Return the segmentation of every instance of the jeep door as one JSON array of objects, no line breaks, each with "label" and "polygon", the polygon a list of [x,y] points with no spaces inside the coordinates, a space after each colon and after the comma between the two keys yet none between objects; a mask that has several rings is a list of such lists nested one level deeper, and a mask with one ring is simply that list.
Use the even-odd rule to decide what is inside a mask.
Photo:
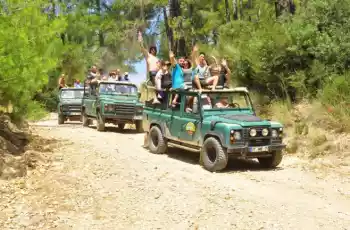
[{"label": "jeep door", "polygon": [[182,104],[181,102],[182,100],[180,102],[177,106],[173,107],[171,105],[172,100],[175,96],[177,94],[171,94],[171,97],[168,98],[169,101],[168,102],[167,114],[169,114],[170,115],[165,115],[167,130],[170,132],[166,135],[170,135],[170,138],[179,138],[180,132],[180,120]]},{"label": "jeep door", "polygon": [[[180,128],[179,133],[179,139],[194,145],[199,145],[200,137],[201,124],[200,121],[200,113],[199,104],[194,102],[192,108],[186,107],[186,103],[182,103],[181,114],[181,115],[178,119],[178,124]],[[183,95],[184,98],[181,100],[185,101],[192,97],[198,98],[198,96],[189,96]]]}]

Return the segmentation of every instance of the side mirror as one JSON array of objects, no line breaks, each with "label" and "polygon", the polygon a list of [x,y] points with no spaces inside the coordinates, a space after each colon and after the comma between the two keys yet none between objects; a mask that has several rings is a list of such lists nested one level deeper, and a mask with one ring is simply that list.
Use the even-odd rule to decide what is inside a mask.
[{"label": "side mirror", "polygon": [[141,92],[138,92],[138,98],[141,98]]}]

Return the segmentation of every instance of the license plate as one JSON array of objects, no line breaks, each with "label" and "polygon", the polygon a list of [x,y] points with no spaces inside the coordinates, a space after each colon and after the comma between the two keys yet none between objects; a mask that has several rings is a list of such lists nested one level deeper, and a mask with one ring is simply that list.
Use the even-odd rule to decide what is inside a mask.
[{"label": "license plate", "polygon": [[70,115],[82,115],[80,113],[76,112],[74,113],[70,113]]},{"label": "license plate", "polygon": [[134,120],[142,120],[143,118],[143,116],[141,115],[139,116],[134,116]]},{"label": "license plate", "polygon": [[249,147],[249,152],[255,152],[253,153],[258,152],[268,152],[269,149],[268,146],[260,146],[258,147]]}]

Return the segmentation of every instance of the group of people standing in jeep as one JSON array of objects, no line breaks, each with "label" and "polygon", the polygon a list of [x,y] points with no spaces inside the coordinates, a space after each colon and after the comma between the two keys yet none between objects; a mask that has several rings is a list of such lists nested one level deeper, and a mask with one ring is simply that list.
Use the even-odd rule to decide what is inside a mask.
[{"label": "group of people standing in jeep", "polygon": [[[118,69],[110,71],[108,75],[105,74],[103,68],[97,69],[96,65],[93,65],[88,72],[85,81],[87,83],[101,81],[129,81],[129,76],[128,72],[123,73],[122,75],[120,69]],[[61,89],[67,87],[68,87],[66,83],[66,75],[62,73],[58,81],[58,88]],[[82,85],[78,79],[73,79],[74,87],[74,88],[78,88],[82,87]]]},{"label": "group of people standing in jeep", "polygon": [[[219,63],[214,56],[210,57],[214,60],[209,64],[206,54],[203,52],[199,52],[198,47],[194,45],[190,58],[184,57],[180,57],[176,59],[172,51],[169,52],[169,57],[170,61],[161,60],[157,58],[157,50],[155,46],[151,46],[148,51],[144,46],[141,32],[140,31],[138,39],[140,44],[141,50],[144,55],[147,64],[148,80],[155,86],[157,90],[172,88],[194,88],[201,91],[204,88],[211,88],[215,89],[217,85],[224,87],[230,85],[230,77],[231,71],[228,67],[227,62],[224,58]],[[158,94],[154,100],[155,104],[159,102],[157,98],[162,95]]]},{"label": "group of people standing in jeep", "polygon": [[104,74],[104,70],[101,68],[97,70],[97,68],[95,65],[91,67],[86,78],[87,82],[102,81],[129,81],[129,77],[128,72],[126,72],[123,74],[122,75],[120,69],[118,69],[110,71],[108,75]]}]

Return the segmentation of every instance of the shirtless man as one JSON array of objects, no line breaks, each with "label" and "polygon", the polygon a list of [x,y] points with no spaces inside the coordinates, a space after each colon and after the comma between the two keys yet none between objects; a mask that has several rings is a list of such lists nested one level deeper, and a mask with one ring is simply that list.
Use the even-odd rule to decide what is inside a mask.
[{"label": "shirtless man", "polygon": [[159,60],[156,56],[157,52],[157,50],[155,46],[151,46],[148,51],[144,48],[143,41],[142,33],[140,32],[139,31],[138,38],[142,53],[143,53],[146,60],[147,66],[147,71],[149,75],[149,78],[154,85],[155,83],[155,77],[157,73],[159,70]]},{"label": "shirtless man", "polygon": [[229,106],[228,98],[227,96],[223,96],[219,99],[221,100],[219,101],[215,104],[215,108],[231,108],[230,104]]}]

